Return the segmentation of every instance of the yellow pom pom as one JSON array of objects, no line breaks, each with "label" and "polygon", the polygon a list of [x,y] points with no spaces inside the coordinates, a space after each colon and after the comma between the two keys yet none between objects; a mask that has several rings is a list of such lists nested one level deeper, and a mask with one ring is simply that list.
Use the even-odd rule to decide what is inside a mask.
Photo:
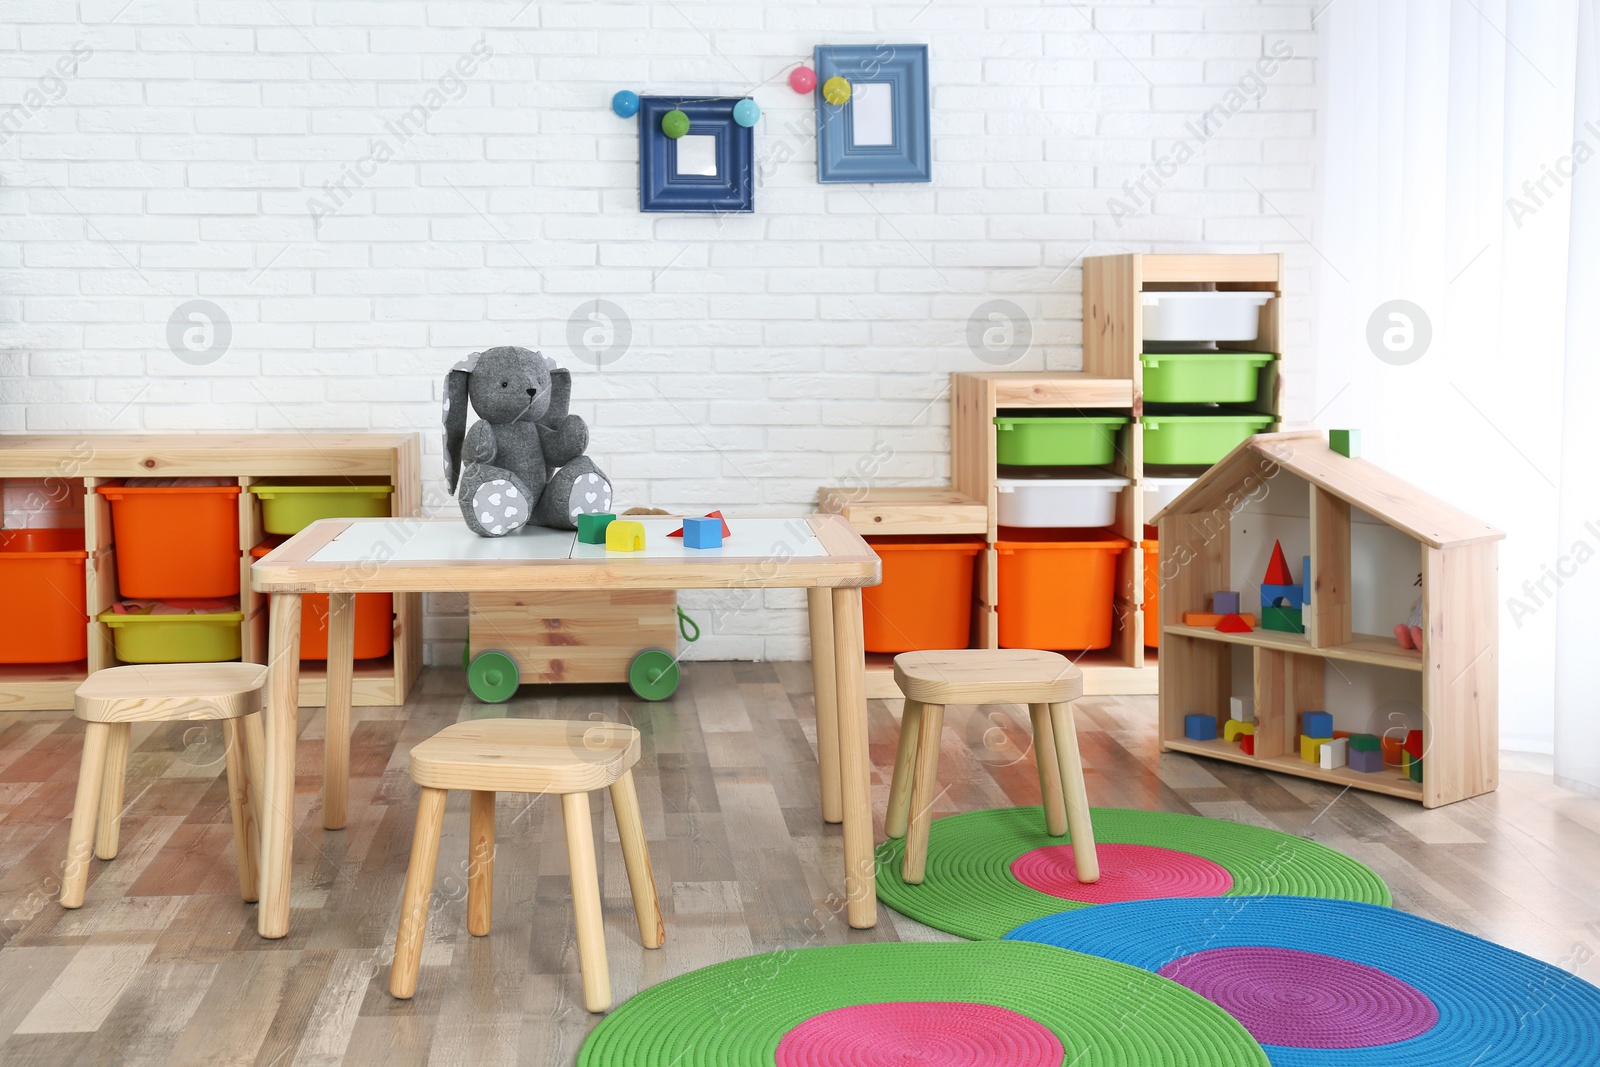
[{"label": "yellow pom pom", "polygon": [[823,86],[823,97],[827,103],[837,106],[842,106],[851,98],[852,88],[849,82],[841,76],[836,75],[827,79]]}]

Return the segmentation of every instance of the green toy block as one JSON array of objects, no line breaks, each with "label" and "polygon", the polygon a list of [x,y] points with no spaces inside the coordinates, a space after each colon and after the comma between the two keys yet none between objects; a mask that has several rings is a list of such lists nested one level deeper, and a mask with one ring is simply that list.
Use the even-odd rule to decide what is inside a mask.
[{"label": "green toy block", "polygon": [[1329,444],[1331,449],[1349,458],[1358,458],[1360,454],[1360,430],[1329,430]]},{"label": "green toy block", "polygon": [[1261,629],[1300,634],[1305,632],[1302,617],[1302,612],[1297,609],[1267,606],[1262,608]]},{"label": "green toy block", "polygon": [[1381,751],[1381,741],[1378,736],[1370,734],[1353,734],[1348,738],[1351,749],[1357,751]]},{"label": "green toy block", "polygon": [[1423,765],[1424,761],[1420,759],[1410,759],[1407,770],[1410,778],[1413,782],[1420,784],[1423,779]]},{"label": "green toy block", "polygon": [[578,541],[582,543],[602,545],[606,543],[606,527],[617,518],[612,513],[598,513],[596,514],[580,514],[577,518],[577,527]]}]

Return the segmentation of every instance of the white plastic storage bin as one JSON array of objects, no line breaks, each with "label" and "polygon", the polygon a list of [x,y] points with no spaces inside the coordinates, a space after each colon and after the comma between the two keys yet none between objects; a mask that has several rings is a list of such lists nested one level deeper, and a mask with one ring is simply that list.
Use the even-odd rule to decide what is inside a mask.
[{"label": "white plastic storage bin", "polygon": [[1258,335],[1259,310],[1275,294],[1268,292],[1236,292],[1181,291],[1141,293],[1144,341],[1171,342],[1254,341]]},{"label": "white plastic storage bin", "polygon": [[1194,482],[1195,478],[1181,477],[1158,477],[1144,479],[1142,483],[1144,498],[1144,514],[1146,523],[1162,509],[1166,507]]},{"label": "white plastic storage bin", "polygon": [[1026,478],[1006,477],[996,479],[998,525],[1026,527],[1103,527],[1112,525],[1115,520],[1117,494],[1132,483],[1129,478],[1112,475],[1079,478]]}]

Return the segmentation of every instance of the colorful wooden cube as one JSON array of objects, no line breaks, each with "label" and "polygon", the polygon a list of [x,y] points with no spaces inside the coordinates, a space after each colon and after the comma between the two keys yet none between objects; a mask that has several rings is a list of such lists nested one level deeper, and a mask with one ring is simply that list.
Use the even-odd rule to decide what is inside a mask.
[{"label": "colorful wooden cube", "polygon": [[1300,609],[1269,606],[1262,606],[1261,629],[1290,633],[1301,634],[1305,632]]},{"label": "colorful wooden cube", "polygon": [[1369,751],[1382,753],[1381,739],[1376,735],[1359,733],[1349,735],[1349,745],[1352,751]]},{"label": "colorful wooden cube", "polygon": [[1347,764],[1353,770],[1363,773],[1378,773],[1384,769],[1384,764],[1381,749],[1359,749],[1351,746],[1347,754]]},{"label": "colorful wooden cube", "polygon": [[1424,760],[1420,759],[1411,759],[1407,771],[1408,775],[1412,781],[1419,784],[1423,782],[1424,764]]},{"label": "colorful wooden cube", "polygon": [[1346,766],[1349,752],[1347,739],[1333,739],[1322,744],[1319,750],[1320,767],[1325,770],[1331,770]]},{"label": "colorful wooden cube", "polygon": [[1247,707],[1243,698],[1239,697],[1230,697],[1230,718],[1235,721],[1244,722],[1254,722],[1254,713],[1252,708]]},{"label": "colorful wooden cube", "polygon": [[1403,746],[1406,752],[1416,759],[1421,759],[1424,755],[1424,739],[1422,730],[1409,730]]},{"label": "colorful wooden cube", "polygon": [[685,547],[696,549],[709,549],[722,547],[723,541],[723,522],[721,518],[684,518],[682,533]]},{"label": "colorful wooden cube", "polygon": [[1330,713],[1323,711],[1305,711],[1301,717],[1301,733],[1306,736],[1327,739],[1333,737],[1333,720]]},{"label": "colorful wooden cube", "polygon": [[1360,431],[1356,429],[1334,429],[1329,431],[1329,445],[1332,450],[1344,456],[1351,458],[1358,458],[1360,454]]},{"label": "colorful wooden cube", "polygon": [[1253,734],[1245,735],[1240,739],[1240,745],[1242,753],[1248,755],[1254,755],[1255,749],[1255,738]]},{"label": "colorful wooden cube", "polygon": [[1275,607],[1285,607],[1299,611],[1304,607],[1305,601],[1303,585],[1287,585],[1263,584],[1260,588],[1262,608]]},{"label": "colorful wooden cube", "polygon": [[1255,731],[1255,723],[1230,719],[1224,726],[1224,740],[1231,742],[1238,740],[1242,736],[1253,735]]},{"label": "colorful wooden cube", "polygon": [[601,545],[606,543],[606,529],[617,517],[611,513],[598,513],[594,514],[580,514],[577,518],[577,536],[580,543]]},{"label": "colorful wooden cube", "polygon": [[1213,593],[1211,597],[1211,610],[1213,614],[1223,615],[1240,613],[1240,594],[1236,591],[1219,591]]},{"label": "colorful wooden cube", "polygon": [[1197,740],[1215,740],[1217,736],[1216,717],[1206,714],[1192,713],[1185,716],[1185,736],[1190,739]]},{"label": "colorful wooden cube", "polygon": [[645,532],[642,524],[635,521],[616,520],[605,526],[605,543],[608,551],[626,552],[643,551],[645,546]]},{"label": "colorful wooden cube", "polygon": [[1317,738],[1301,735],[1300,740],[1300,755],[1303,760],[1313,763],[1320,763],[1320,747],[1330,740],[1326,738]]}]

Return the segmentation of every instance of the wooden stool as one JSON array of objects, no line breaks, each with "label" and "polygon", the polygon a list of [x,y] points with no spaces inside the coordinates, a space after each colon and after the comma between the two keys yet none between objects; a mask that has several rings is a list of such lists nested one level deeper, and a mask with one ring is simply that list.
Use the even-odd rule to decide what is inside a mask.
[{"label": "wooden stool", "polygon": [[242,899],[248,903],[257,900],[259,881],[258,852],[259,797],[251,794],[263,779],[264,737],[261,715],[267,666],[227,662],[221,663],[132,665],[96,671],[75,692],[75,715],[87,723],[60,903],[67,908],[79,908],[84,901],[91,853],[106,861],[117,855],[131,723],[182,720],[222,720],[227,775]]},{"label": "wooden stool", "polygon": [[415,994],[448,789],[471,790],[467,916],[469,933],[480,937],[490,933],[495,842],[494,816],[496,791],[560,794],[565,823],[580,967],[586,1007],[595,1013],[609,1009],[611,998],[588,792],[609,786],[642,942],[646,948],[660,948],[665,936],[631,769],[641,755],[638,730],[618,723],[495,718],[454,724],[414,747],[410,759],[410,777],[422,787],[391,975],[390,994],[403,1000]]},{"label": "wooden stool", "polygon": [[1060,836],[1069,830],[1079,881],[1097,882],[1099,871],[1071,702],[1082,695],[1082,673],[1062,655],[1042,651],[1001,649],[908,652],[894,657],[894,679],[905,697],[900,736],[886,814],[886,835],[906,838],[902,880],[914,884],[923,882],[945,704],[1028,703],[1047,829],[1052,836]]}]

